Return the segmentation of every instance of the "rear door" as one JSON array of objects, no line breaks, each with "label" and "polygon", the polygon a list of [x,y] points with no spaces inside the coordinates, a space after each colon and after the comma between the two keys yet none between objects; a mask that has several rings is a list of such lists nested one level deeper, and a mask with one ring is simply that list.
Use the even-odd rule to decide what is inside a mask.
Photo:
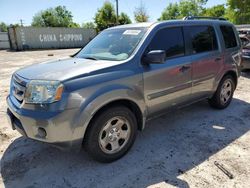
[{"label": "rear door", "polygon": [[209,96],[213,91],[215,80],[217,74],[223,66],[223,58],[222,54],[219,50],[217,38],[215,30],[213,26],[209,25],[196,25],[192,26],[184,26],[184,32],[188,47],[188,51],[187,53],[191,56],[192,60],[192,79],[193,83],[192,92],[192,97],[197,99]]}]

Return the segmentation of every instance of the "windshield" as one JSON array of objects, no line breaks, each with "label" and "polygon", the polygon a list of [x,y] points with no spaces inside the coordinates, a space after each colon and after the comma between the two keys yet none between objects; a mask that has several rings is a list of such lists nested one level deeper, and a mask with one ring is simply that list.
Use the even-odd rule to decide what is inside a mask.
[{"label": "windshield", "polygon": [[125,60],[130,57],[130,56],[133,52],[138,44],[140,42],[146,31],[146,28],[127,28],[125,29],[113,29],[105,31],[104,31],[97,36],[76,55],[77,58],[82,58],[98,60],[111,60],[116,61]]}]

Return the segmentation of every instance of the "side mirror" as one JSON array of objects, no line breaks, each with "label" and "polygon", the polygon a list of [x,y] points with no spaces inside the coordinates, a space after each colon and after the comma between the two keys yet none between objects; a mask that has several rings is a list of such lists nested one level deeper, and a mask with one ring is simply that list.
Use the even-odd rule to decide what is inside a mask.
[{"label": "side mirror", "polygon": [[143,57],[143,62],[147,63],[148,64],[163,64],[165,62],[166,54],[164,50],[153,50],[149,52]]}]

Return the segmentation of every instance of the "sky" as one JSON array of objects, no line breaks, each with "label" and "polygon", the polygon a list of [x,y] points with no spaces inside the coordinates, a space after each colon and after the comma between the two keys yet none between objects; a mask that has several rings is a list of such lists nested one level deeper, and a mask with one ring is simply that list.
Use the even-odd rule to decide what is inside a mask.
[{"label": "sky", "polygon": [[[98,8],[102,6],[105,0],[0,0],[0,22],[4,22],[8,24],[20,23],[21,18],[26,26],[30,25],[32,21],[32,17],[38,12],[45,9],[62,5],[66,6],[68,10],[72,11],[74,22],[81,24],[85,22],[93,21],[93,18]],[[166,6],[171,2],[178,2],[178,0],[119,0],[119,12],[124,12],[128,14],[133,22],[133,13],[136,7],[140,6],[140,2],[142,2],[146,8],[148,12],[150,17],[149,21],[155,21],[160,17],[161,13]],[[209,0],[205,7],[210,7],[219,4],[225,4],[227,0]],[[115,0],[109,0],[110,2],[115,4]]]}]

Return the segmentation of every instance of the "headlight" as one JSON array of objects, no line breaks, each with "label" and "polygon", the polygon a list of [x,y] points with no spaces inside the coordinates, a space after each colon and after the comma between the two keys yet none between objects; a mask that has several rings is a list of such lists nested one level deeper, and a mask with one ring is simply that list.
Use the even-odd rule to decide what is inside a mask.
[{"label": "headlight", "polygon": [[58,81],[49,81],[37,80],[33,80],[28,83],[27,88],[25,94],[25,102],[28,103],[32,103],[39,104],[44,103],[42,104],[48,103],[52,103],[56,101],[59,101],[61,98],[63,90],[63,85]]}]

